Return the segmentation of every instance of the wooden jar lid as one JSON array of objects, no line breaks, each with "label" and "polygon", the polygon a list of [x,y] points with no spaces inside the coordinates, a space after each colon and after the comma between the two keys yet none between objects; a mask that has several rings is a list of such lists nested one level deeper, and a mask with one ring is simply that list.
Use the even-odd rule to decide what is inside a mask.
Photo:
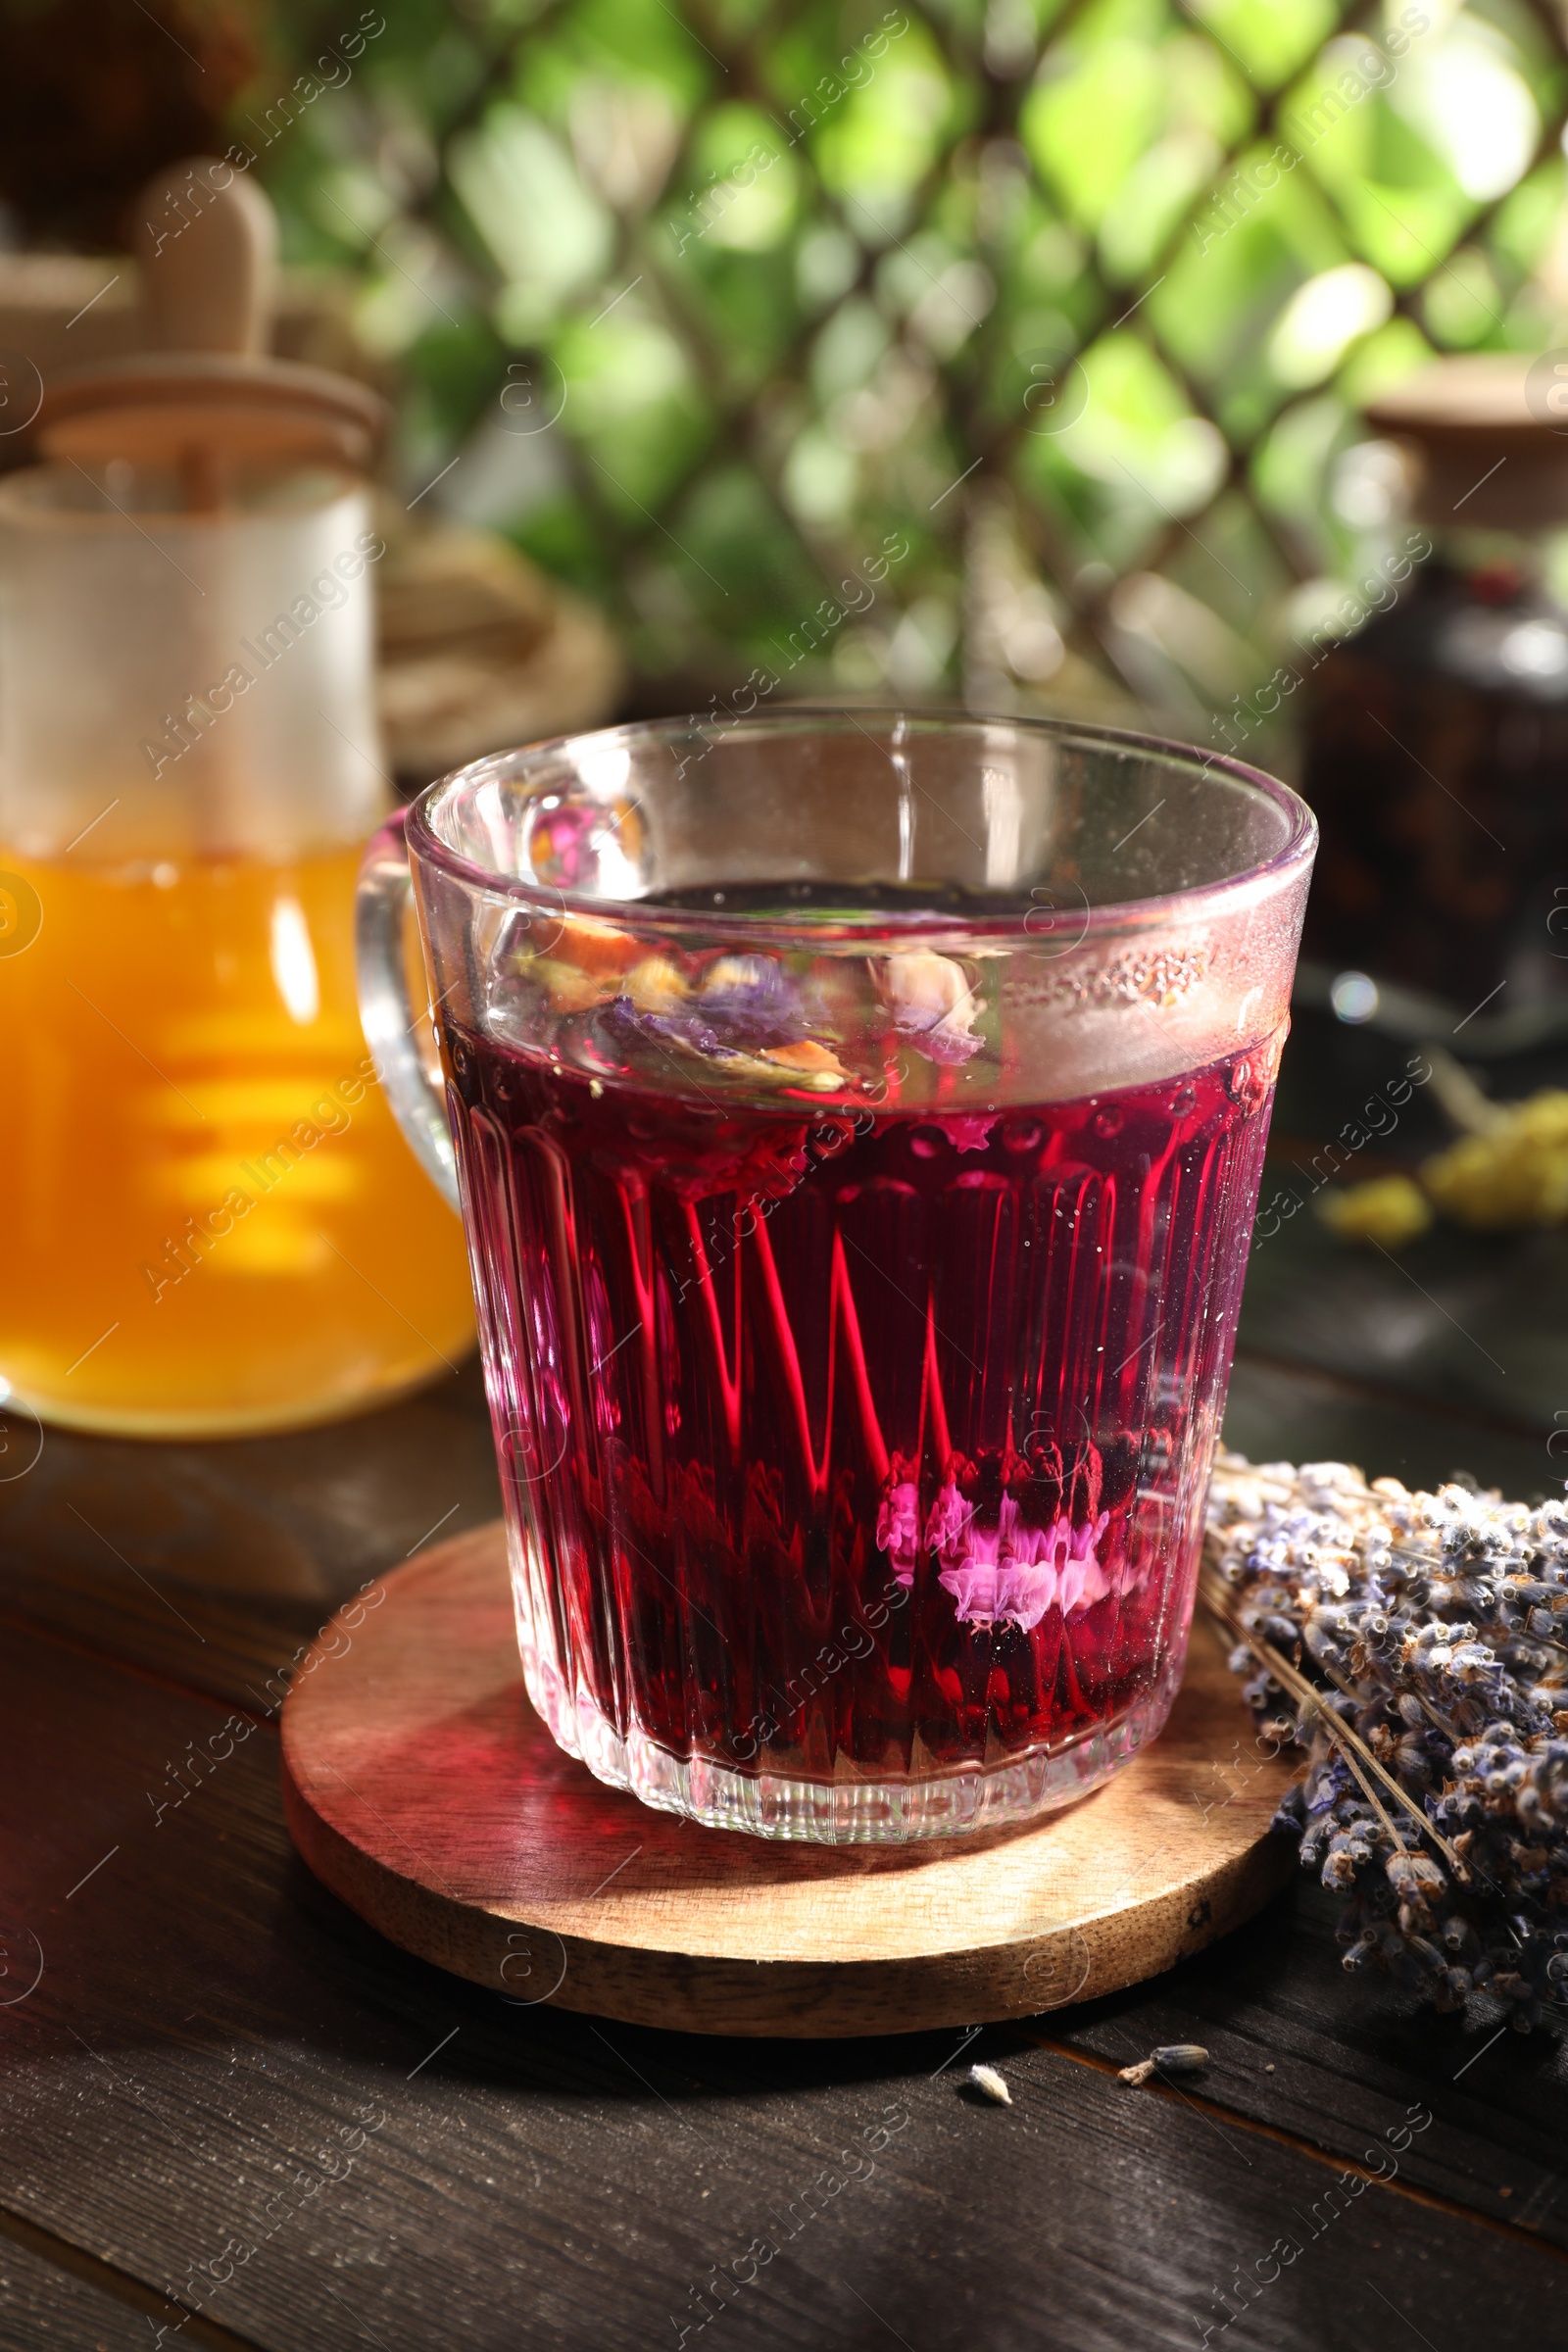
[{"label": "wooden jar lid", "polygon": [[71,371],[46,384],[34,439],[43,456],[94,466],[118,459],[137,465],[177,466],[191,479],[219,480],[228,467],[320,462],[362,472],[372,464],[385,434],[388,410],[376,394],[344,376],[265,356],[276,252],[276,220],[269,200],[247,175],[211,158],[197,158],[157,176],[142,193],[137,244],[148,349],[133,356]]},{"label": "wooden jar lid", "polygon": [[206,447],[234,463],[305,464],[318,460],[365,472],[372,464],[385,433],[386,405],[368,389],[344,377],[289,362],[221,353],[151,353],[74,372],[46,387],[35,437],[44,456],[95,466],[117,458],[148,466],[177,463],[195,446]]},{"label": "wooden jar lid", "polygon": [[[1531,531],[1568,521],[1568,397],[1561,415],[1549,403],[1555,385],[1549,355],[1489,354],[1444,359],[1375,399],[1364,412],[1370,425],[1405,445],[1414,462],[1419,518],[1441,526]],[[1568,368],[1566,365],[1559,389],[1568,396]]]}]

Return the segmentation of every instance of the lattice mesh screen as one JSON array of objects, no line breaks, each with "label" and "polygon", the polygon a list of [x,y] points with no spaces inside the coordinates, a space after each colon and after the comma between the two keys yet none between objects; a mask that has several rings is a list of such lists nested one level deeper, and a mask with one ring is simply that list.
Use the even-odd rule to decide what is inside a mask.
[{"label": "lattice mesh screen", "polygon": [[1547,0],[1344,7],[1331,0],[951,0],[951,5],[767,5],[765,0],[507,0],[459,12],[426,0],[378,0],[385,17],[345,86],[276,134],[264,162],[297,255],[360,269],[362,332],[407,368],[406,475],[438,508],[497,524],[612,606],[646,674],[720,685],[760,666],[790,689],[875,689],[1113,710],[1136,697],[1204,736],[1369,556],[1388,495],[1354,404],[1433,352],[1568,341],[1565,26]]}]

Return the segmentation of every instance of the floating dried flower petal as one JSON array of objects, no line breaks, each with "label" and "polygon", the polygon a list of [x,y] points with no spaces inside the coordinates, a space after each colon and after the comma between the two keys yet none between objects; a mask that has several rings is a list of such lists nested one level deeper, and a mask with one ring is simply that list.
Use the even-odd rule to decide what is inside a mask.
[{"label": "floating dried flower petal", "polygon": [[821,1092],[834,1091],[853,1085],[853,1074],[846,1070],[829,1049],[812,1040],[804,1041],[764,1051],[759,1058],[788,1076],[794,1083]]},{"label": "floating dried flower petal", "polygon": [[[813,1093],[833,1093],[857,1083],[828,1047],[804,1035],[806,1017],[800,988],[775,958],[755,955],[719,956],[710,965],[695,988],[670,957],[647,955],[624,973],[605,1018],[618,1039],[704,1059],[715,1077],[773,1086],[785,1081]],[[605,1001],[581,995],[583,1006]]]},{"label": "floating dried flower petal", "polygon": [[659,956],[645,957],[626,972],[621,992],[637,1013],[658,1014],[672,1012],[684,1006],[691,996],[689,985],[678,969],[668,958]]},{"label": "floating dried flower petal", "polygon": [[931,951],[910,950],[882,957],[874,973],[876,989],[892,1014],[895,1027],[925,1058],[949,1064],[964,1061],[981,1049],[984,1040],[972,1034],[972,1024],[981,1006],[958,960]]},{"label": "floating dried flower petal", "polygon": [[806,1024],[800,990],[775,958],[757,955],[720,956],[704,974],[697,998],[704,1015],[719,1033],[738,1046],[752,1048],[782,1047],[803,1039]]},{"label": "floating dried flower petal", "polygon": [[545,988],[553,1008],[564,1014],[580,1012],[609,1002],[614,992],[612,979],[596,976],[573,963],[543,956],[531,960],[522,967],[527,976]]},{"label": "floating dried flower petal", "polygon": [[646,955],[644,945],[621,929],[598,917],[568,914],[562,916],[554,954],[594,975],[613,977],[627,971]]}]

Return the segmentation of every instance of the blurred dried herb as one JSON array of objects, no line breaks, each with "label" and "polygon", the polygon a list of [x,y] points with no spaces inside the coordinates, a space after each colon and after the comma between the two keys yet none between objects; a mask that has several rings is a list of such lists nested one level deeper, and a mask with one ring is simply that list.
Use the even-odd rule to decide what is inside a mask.
[{"label": "blurred dried herb", "polygon": [[1283,1803],[1275,1826],[1301,1839],[1301,1861],[1349,1900],[1340,1932],[1348,1969],[1376,1965],[1443,2010],[1461,2009],[1475,1992],[1498,1997],[1516,2030],[1568,2019],[1568,1505],[1560,1496],[1532,1507],[1452,1483],[1427,1494],[1340,1463],[1255,1465],[1222,1452],[1211,1485],[1203,1596],[1215,1615],[1242,1640],[1231,1660],[1269,1740],[1303,1750],[1306,1774]]}]

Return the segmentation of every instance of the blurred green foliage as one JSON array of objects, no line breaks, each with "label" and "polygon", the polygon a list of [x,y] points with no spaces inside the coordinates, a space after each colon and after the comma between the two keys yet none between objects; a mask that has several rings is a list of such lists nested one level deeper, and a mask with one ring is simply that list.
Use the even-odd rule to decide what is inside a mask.
[{"label": "blurred green foliage", "polygon": [[[259,157],[294,258],[354,270],[360,334],[402,375],[401,463],[410,495],[443,471],[432,505],[492,525],[607,603],[648,677],[722,685],[758,663],[784,675],[791,633],[891,533],[909,547],[870,607],[843,614],[790,684],[1115,708],[1136,696],[1196,733],[1271,664],[1381,525],[1354,403],[1442,351],[1544,347],[1564,337],[1568,254],[1562,147],[1568,61],[1550,10],[1520,0],[1348,7],[1323,0],[929,0],[924,8],[853,0],[381,0],[361,20],[340,0],[344,25],[384,18],[343,84],[310,105]],[[280,22],[298,74],[340,27],[318,3]]]}]

